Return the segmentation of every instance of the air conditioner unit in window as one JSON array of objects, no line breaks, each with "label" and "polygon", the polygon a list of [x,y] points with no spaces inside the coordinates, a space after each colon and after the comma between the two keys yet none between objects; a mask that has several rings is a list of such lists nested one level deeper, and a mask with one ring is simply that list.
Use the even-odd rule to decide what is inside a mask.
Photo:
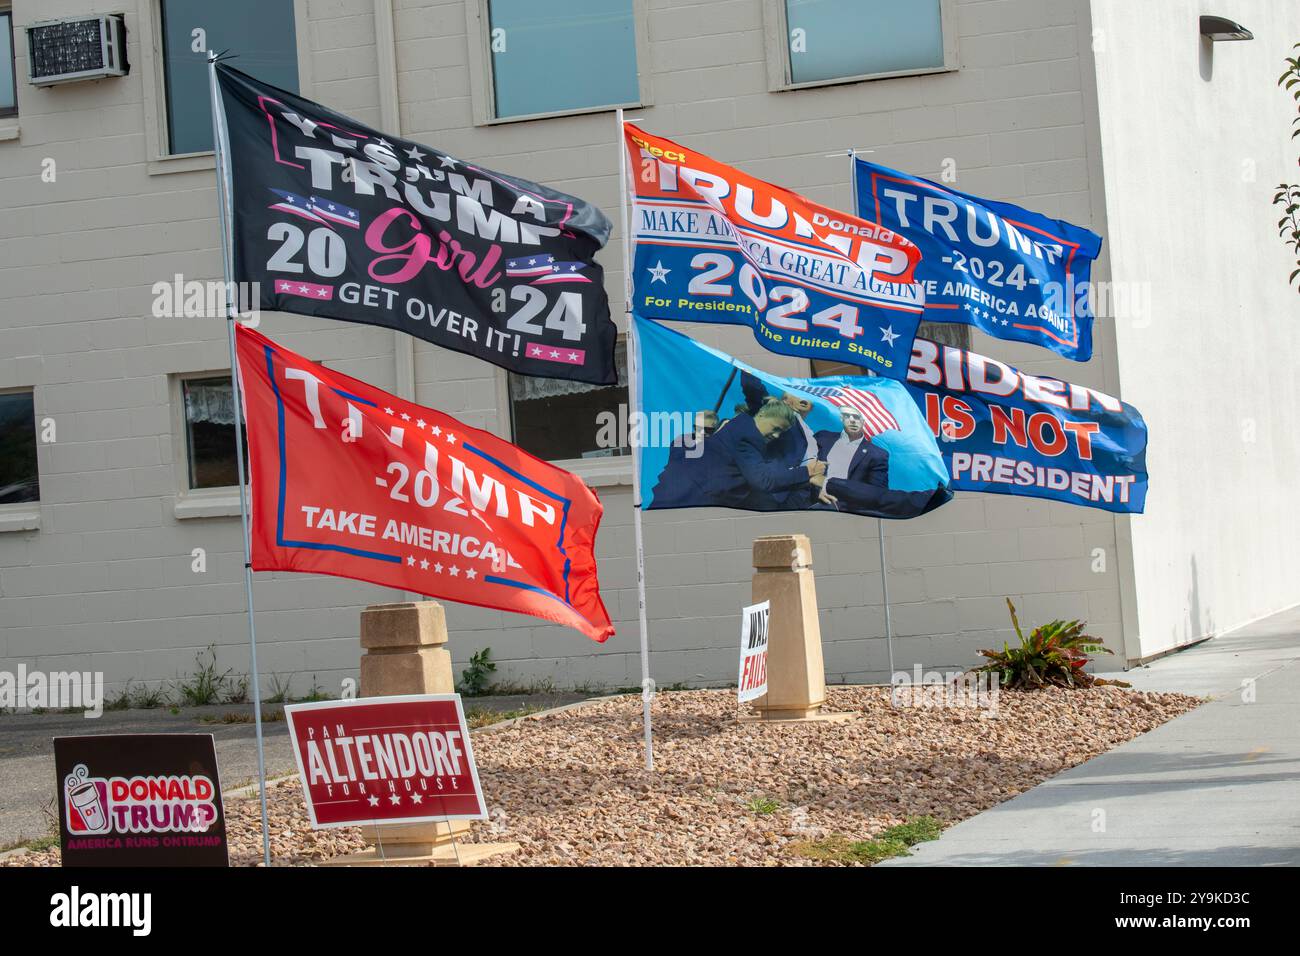
[{"label": "air conditioner unit in window", "polygon": [[122,13],[42,22],[26,26],[29,55],[29,78],[32,85],[40,86],[126,75],[129,70],[126,53],[126,30]]}]

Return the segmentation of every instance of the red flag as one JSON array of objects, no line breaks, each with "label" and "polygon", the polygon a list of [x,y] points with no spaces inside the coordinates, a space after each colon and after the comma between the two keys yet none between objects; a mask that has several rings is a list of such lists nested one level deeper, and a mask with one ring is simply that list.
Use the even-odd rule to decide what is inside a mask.
[{"label": "red flag", "polygon": [[578,478],[486,432],[466,426],[444,413],[417,405],[312,362],[242,325],[237,326],[237,348],[250,460],[253,568],[337,575],[463,603],[528,614],[572,627],[601,643],[615,632],[600,596],[593,547],[603,509],[595,493]]}]

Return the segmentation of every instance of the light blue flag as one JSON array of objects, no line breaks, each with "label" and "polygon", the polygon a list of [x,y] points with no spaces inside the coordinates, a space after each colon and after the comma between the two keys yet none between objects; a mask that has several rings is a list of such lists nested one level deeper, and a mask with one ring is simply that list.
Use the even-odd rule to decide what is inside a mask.
[{"label": "light blue flag", "polygon": [[934,437],[902,382],[874,377],[787,378],[762,372],[653,321],[633,315],[640,373],[640,418],[631,423],[642,449],[640,476],[644,509],[723,507],[754,511],[829,510],[886,518],[910,518],[932,510],[950,499],[949,476]]}]

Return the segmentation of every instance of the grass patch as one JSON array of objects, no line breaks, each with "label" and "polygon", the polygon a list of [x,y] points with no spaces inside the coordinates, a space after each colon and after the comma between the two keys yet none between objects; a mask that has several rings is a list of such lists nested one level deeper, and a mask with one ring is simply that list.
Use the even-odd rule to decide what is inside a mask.
[{"label": "grass patch", "polygon": [[494,711],[481,708],[471,708],[466,714],[466,722],[471,730],[488,726],[505,721],[520,718],[546,709],[539,706],[527,706],[519,709],[507,711]]},{"label": "grass patch", "polygon": [[21,845],[26,849],[32,851],[41,851],[60,846],[60,837],[57,835],[47,835],[26,842]]},{"label": "grass patch", "polygon": [[782,805],[779,801],[769,797],[754,797],[746,804],[746,808],[752,812],[761,815],[770,815],[781,809]]},{"label": "grass patch", "polygon": [[791,849],[796,855],[823,862],[872,864],[894,857],[910,855],[910,846],[939,838],[942,828],[938,821],[931,817],[919,817],[889,828],[876,837],[866,841],[854,841],[839,833],[820,840],[806,841],[792,844]]}]

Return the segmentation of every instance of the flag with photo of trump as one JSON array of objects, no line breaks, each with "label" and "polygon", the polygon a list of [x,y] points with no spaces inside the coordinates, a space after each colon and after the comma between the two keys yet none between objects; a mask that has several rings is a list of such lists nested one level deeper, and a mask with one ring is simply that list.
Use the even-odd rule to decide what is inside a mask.
[{"label": "flag with photo of trump", "polygon": [[903,383],[882,377],[844,376],[810,379],[783,377],[763,372],[660,324],[633,315],[639,384],[642,507],[648,509],[720,507],[751,511],[832,511],[884,518],[910,518],[929,512],[950,500],[949,475],[933,434]]}]

